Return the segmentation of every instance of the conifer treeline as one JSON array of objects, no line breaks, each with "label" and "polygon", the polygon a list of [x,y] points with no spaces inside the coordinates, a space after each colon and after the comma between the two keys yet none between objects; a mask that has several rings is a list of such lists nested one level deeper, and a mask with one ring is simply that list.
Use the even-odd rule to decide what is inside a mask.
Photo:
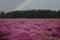
[{"label": "conifer treeline", "polygon": [[23,11],[14,11],[6,13],[2,12],[0,12],[0,18],[60,18],[60,10],[57,11],[53,10],[27,10]]}]

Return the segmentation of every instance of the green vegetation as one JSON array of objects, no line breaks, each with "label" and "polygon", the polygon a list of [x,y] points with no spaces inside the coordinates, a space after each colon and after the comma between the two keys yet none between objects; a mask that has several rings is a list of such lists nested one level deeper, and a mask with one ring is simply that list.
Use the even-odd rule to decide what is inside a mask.
[{"label": "green vegetation", "polygon": [[60,10],[57,11],[53,10],[27,10],[23,11],[14,11],[6,13],[2,12],[0,12],[0,18],[60,18]]}]

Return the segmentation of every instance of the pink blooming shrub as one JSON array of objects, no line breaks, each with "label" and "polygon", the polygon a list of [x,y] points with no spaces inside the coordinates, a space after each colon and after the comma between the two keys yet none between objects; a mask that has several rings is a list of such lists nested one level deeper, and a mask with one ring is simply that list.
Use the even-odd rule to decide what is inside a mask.
[{"label": "pink blooming shrub", "polygon": [[58,40],[58,39],[60,36],[60,19],[0,19],[0,40]]}]

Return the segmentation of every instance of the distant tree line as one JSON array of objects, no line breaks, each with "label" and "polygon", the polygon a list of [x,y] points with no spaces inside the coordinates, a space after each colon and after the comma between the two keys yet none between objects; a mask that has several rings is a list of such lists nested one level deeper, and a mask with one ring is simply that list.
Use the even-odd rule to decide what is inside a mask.
[{"label": "distant tree line", "polygon": [[53,10],[27,10],[23,11],[16,11],[8,12],[6,13],[2,11],[1,13],[0,11],[0,18],[60,18],[60,10],[57,11]]}]

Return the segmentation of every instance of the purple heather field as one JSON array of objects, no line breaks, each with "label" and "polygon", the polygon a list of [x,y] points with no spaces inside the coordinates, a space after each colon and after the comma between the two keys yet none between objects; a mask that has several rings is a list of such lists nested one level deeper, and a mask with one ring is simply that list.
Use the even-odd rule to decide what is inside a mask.
[{"label": "purple heather field", "polygon": [[3,19],[0,18],[0,40],[60,40],[60,19],[56,18],[46,18],[34,19],[30,18],[32,19],[21,18],[11,19],[5,19],[7,18]]}]

